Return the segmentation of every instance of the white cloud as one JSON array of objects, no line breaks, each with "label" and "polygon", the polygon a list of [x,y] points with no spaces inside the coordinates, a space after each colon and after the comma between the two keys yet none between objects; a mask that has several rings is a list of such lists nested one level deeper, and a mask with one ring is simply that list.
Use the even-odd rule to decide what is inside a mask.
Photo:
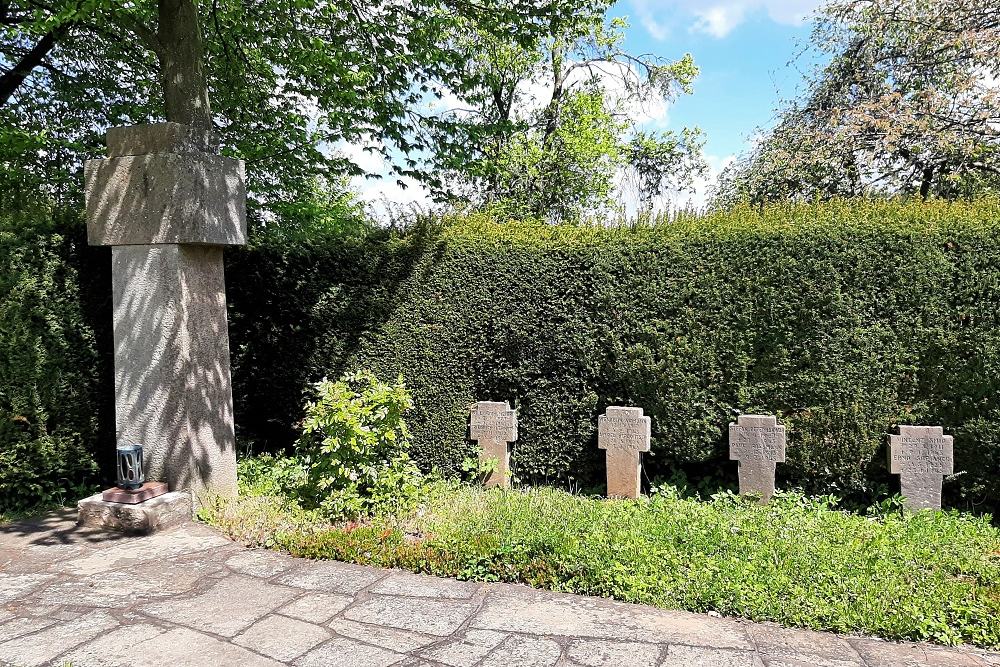
[{"label": "white cloud", "polygon": [[391,175],[377,180],[360,177],[353,178],[351,185],[370,214],[378,220],[385,221],[402,212],[424,212],[430,210],[433,204],[429,190],[420,183],[409,177],[399,178]]},{"label": "white cloud", "polygon": [[[610,107],[626,114],[638,124],[653,128],[665,128],[668,123],[669,104],[664,98],[653,91],[649,91],[645,96],[639,99],[632,96],[627,89],[627,80],[638,78],[637,71],[634,66],[622,63],[606,62],[596,64],[592,69],[578,68],[572,70],[566,80],[565,84],[567,88],[586,80],[593,74],[597,76],[600,88],[604,91]],[[522,119],[548,105],[551,100],[552,84],[547,74],[537,79],[523,81],[518,84],[519,103],[515,112]],[[571,61],[568,66],[577,64]]]},{"label": "white cloud", "polygon": [[378,144],[370,137],[366,136],[360,141],[356,143],[340,141],[335,148],[335,152],[339,153],[366,172],[371,173],[384,173],[387,168],[386,160],[378,149]]},{"label": "white cloud", "polygon": [[708,172],[703,176],[696,178],[693,186],[694,192],[689,192],[682,195],[675,195],[672,199],[675,205],[694,208],[703,210],[707,204],[711,190],[717,182],[722,171],[736,160],[736,155],[729,155],[722,157],[706,154],[705,158],[708,165]]},{"label": "white cloud", "polygon": [[671,25],[684,25],[688,30],[704,33],[717,38],[724,38],[753,14],[763,12],[774,22],[786,25],[799,25],[805,21],[813,10],[822,4],[822,0],[719,0],[706,2],[702,0],[631,0],[632,7],[640,22],[655,40],[665,40],[669,34]]},{"label": "white cloud", "polygon": [[736,26],[743,22],[746,12],[746,6],[738,4],[722,5],[710,7],[705,10],[696,12],[697,20],[691,28],[694,32],[703,32],[717,38],[722,38],[729,34]]}]

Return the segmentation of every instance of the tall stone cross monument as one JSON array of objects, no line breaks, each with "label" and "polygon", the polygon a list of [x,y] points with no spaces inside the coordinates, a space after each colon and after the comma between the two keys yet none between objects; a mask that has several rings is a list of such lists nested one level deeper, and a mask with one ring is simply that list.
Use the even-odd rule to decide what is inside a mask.
[{"label": "tall stone cross monument", "polygon": [[945,435],[941,426],[899,426],[899,435],[890,435],[890,443],[888,452],[890,473],[900,475],[901,494],[905,497],[905,506],[910,510],[941,509],[942,477],[954,473],[953,436]]},{"label": "tall stone cross monument", "polygon": [[84,169],[89,244],[112,246],[116,413],[118,445],[143,444],[147,479],[167,482],[171,490],[190,490],[196,502],[206,493],[236,494],[235,441],[222,247],[246,243],[244,167],[242,161],[220,156],[212,133],[173,122],[112,129],[107,133],[107,159],[88,160]]},{"label": "tall stone cross monument", "polygon": [[510,486],[510,456],[508,444],[517,440],[517,418],[516,411],[511,409],[507,402],[497,402],[481,401],[472,406],[470,420],[470,439],[478,441],[481,448],[479,456],[480,462],[495,461],[496,465],[484,481],[487,487],[498,486],[506,488]]},{"label": "tall stone cross monument", "polygon": [[598,419],[598,447],[606,451],[607,485],[607,495],[611,497],[638,498],[640,490],[640,452],[650,451],[651,433],[651,418],[643,415],[643,409],[635,407],[619,407],[611,406]]},{"label": "tall stone cross monument", "polygon": [[777,418],[772,415],[741,415],[735,424],[731,423],[729,427],[729,448],[730,460],[737,460],[739,464],[739,488],[741,494],[759,494],[763,503],[769,500],[775,491],[776,463],[784,463],[786,441],[785,426],[777,424]]}]

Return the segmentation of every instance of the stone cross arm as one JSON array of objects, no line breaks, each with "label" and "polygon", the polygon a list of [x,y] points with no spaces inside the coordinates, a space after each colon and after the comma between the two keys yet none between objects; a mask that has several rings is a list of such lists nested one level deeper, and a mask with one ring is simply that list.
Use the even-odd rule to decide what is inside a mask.
[{"label": "stone cross arm", "polygon": [[643,415],[642,408],[610,406],[606,409],[606,414],[598,417],[598,445],[600,449],[609,450],[620,450],[640,452],[646,452],[650,450],[651,435],[651,417]]},{"label": "stone cross arm", "polygon": [[88,160],[85,165],[85,188],[89,244],[114,246],[168,244],[212,245],[241,245],[246,243],[244,161],[215,154],[218,145],[211,133],[175,123],[160,123],[155,125],[113,128],[108,133],[108,158]]}]

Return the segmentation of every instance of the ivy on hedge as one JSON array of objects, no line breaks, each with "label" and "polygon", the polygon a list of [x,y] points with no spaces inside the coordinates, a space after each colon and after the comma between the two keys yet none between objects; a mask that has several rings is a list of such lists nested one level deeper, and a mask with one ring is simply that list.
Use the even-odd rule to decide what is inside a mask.
[{"label": "ivy on hedge", "polygon": [[355,368],[369,368],[383,378],[403,374],[417,404],[408,421],[414,433],[413,457],[424,467],[454,472],[474,449],[465,439],[468,405],[475,400],[509,400],[519,409],[520,425],[513,457],[514,472],[524,482],[597,484],[604,475],[596,447],[596,417],[609,405],[641,405],[653,419],[653,444],[645,465],[651,478],[677,468],[722,479],[733,476],[724,441],[728,423],[740,412],[776,413],[789,428],[788,461],[778,469],[778,484],[866,499],[891,489],[884,462],[886,434],[898,423],[943,424],[956,438],[956,478],[946,483],[951,502],[968,506],[997,503],[1000,465],[1000,201],[967,204],[847,202],[743,210],[629,228],[589,228],[521,223],[498,224],[473,216],[402,235],[377,234],[347,242],[321,238],[285,247],[261,245],[229,255],[228,273],[239,435],[247,443],[269,450],[290,443],[308,382]]}]

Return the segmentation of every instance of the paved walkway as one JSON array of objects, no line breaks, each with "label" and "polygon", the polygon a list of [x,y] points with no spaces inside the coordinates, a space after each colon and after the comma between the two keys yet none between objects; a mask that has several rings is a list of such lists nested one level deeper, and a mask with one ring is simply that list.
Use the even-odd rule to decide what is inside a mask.
[{"label": "paved walkway", "polygon": [[88,667],[178,667],[182,666],[299,667],[518,667],[669,667],[942,666],[1000,666],[1000,654],[838,636],[562,594],[540,592],[522,586],[469,583],[340,563],[307,561],[271,552],[242,549],[203,525],[191,525],[149,537],[125,538],[75,527],[73,513],[63,512],[36,522],[0,527],[0,664]]}]

